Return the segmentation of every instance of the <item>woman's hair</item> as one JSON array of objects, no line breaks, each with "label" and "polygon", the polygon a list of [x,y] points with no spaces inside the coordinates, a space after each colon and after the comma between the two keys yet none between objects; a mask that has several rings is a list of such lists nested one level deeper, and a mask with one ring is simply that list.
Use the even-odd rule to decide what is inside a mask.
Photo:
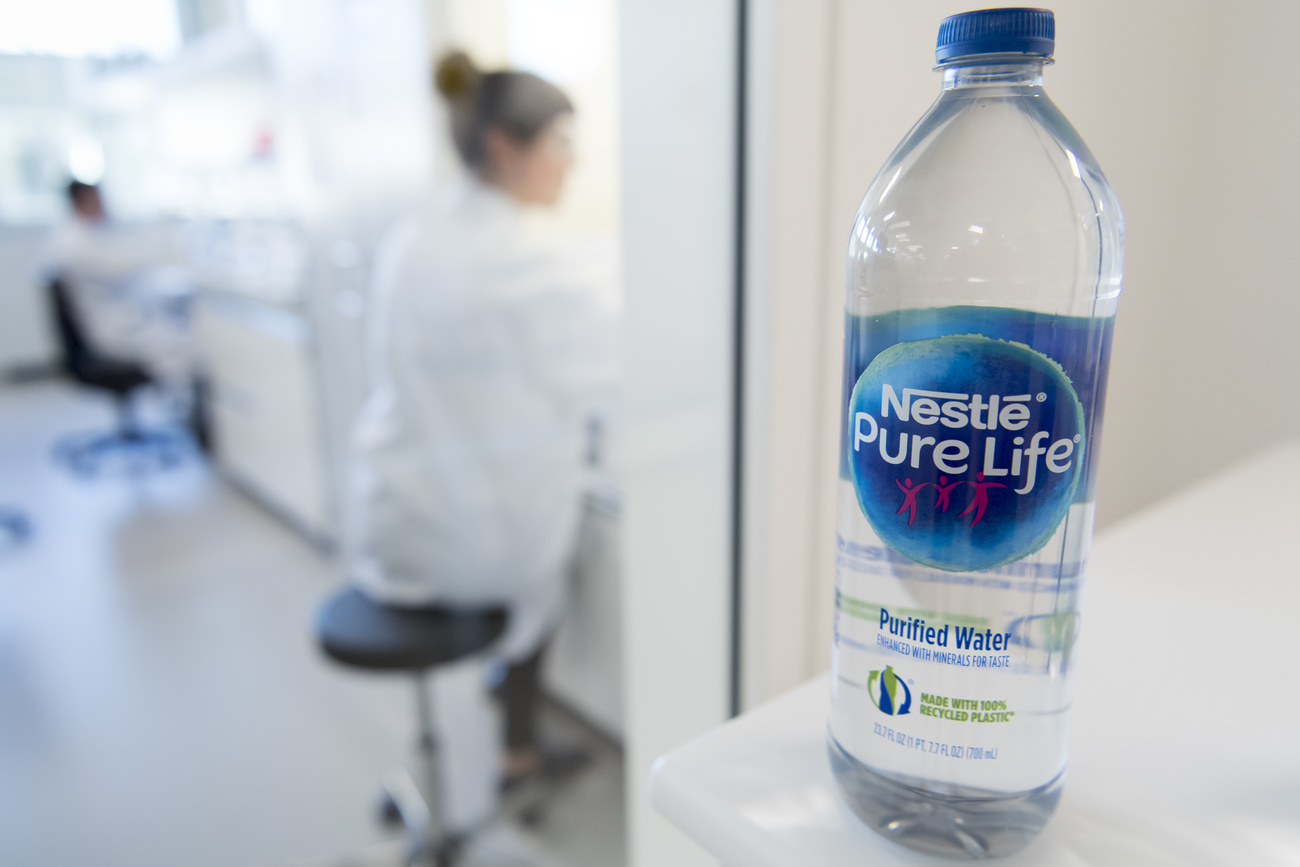
[{"label": "woman's hair", "polygon": [[558,87],[533,74],[513,71],[481,72],[465,52],[455,51],[443,56],[436,67],[433,81],[450,108],[452,138],[461,157],[470,168],[481,168],[487,160],[485,140],[488,129],[498,129],[520,143],[531,143],[558,116],[573,112],[572,103]]}]

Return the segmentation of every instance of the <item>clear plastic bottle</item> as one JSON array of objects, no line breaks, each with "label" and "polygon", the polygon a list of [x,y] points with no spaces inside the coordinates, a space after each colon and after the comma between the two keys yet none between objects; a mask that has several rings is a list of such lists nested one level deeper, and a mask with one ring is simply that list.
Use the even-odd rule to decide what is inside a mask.
[{"label": "clear plastic bottle", "polygon": [[1100,434],[1113,319],[1121,287],[1123,222],[1118,204],[1090,151],[1043,90],[1043,67],[1051,62],[1055,23],[1049,10],[995,9],[954,15],[941,24],[937,56],[943,81],[940,96],[879,171],[855,217],[848,249],[843,442],[839,488],[833,695],[829,746],[833,769],[849,806],[874,829],[906,847],[955,858],[977,859],[1009,854],[1037,836],[1056,806],[1065,770],[1074,645],[1081,629],[1077,603],[1092,533],[1094,461]]}]

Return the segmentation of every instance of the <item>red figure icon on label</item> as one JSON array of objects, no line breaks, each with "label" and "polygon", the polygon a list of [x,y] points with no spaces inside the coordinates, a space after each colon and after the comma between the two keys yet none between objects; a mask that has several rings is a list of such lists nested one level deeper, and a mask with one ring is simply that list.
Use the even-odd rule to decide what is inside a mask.
[{"label": "red figure icon on label", "polygon": [[896,485],[904,492],[905,498],[903,503],[895,514],[901,514],[905,509],[910,509],[908,525],[911,526],[915,519],[918,505],[916,498],[918,492],[931,484],[923,483],[913,487],[911,478],[906,478],[902,484],[896,480]]},{"label": "red figure icon on label", "polygon": [[988,489],[995,487],[1006,488],[1006,484],[984,481],[985,476],[983,472],[976,472],[976,482],[967,482],[975,491],[971,501],[957,517],[961,517],[975,511],[975,517],[970,526],[974,527],[980,523],[988,505]]},{"label": "red figure icon on label", "polygon": [[946,476],[939,476],[939,484],[931,484],[937,490],[937,496],[936,507],[941,511],[946,512],[950,503],[950,493],[957,487],[964,484],[968,484],[965,480],[960,480],[950,483]]}]

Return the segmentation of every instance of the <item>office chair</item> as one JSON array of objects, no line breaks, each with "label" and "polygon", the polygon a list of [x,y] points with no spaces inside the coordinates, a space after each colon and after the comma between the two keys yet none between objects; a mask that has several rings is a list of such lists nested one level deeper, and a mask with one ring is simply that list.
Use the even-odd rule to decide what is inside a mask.
[{"label": "office chair", "polygon": [[94,350],[88,341],[66,283],[56,278],[48,287],[67,372],[79,383],[112,394],[117,414],[117,428],[110,433],[67,438],[56,446],[56,455],[78,475],[91,476],[97,474],[107,461],[120,456],[132,470],[154,466],[165,469],[177,466],[189,448],[189,440],[177,431],[147,429],[140,426],[133,411],[132,396],[140,389],[153,383],[152,379],[142,366],[135,362],[107,357]]},{"label": "office chair", "polygon": [[[416,687],[418,743],[426,792],[437,792],[436,747],[427,677],[433,670],[488,649],[506,630],[507,613],[498,608],[470,611],[433,607],[420,609],[388,607],[375,602],[353,587],[331,596],[319,610],[315,628],[319,645],[325,654],[343,665],[375,671],[411,674]],[[447,867],[458,861],[462,841],[438,827],[422,794],[404,769],[385,781],[385,812],[400,818],[406,828],[408,842],[407,865],[430,864]]]}]

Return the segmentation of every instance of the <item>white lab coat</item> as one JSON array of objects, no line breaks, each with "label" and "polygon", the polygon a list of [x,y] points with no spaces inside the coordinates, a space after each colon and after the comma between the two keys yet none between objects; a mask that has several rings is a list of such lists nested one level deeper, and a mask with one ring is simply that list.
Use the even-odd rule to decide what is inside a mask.
[{"label": "white lab coat", "polygon": [[511,621],[497,653],[510,661],[528,657],[556,626],[564,604],[566,578],[578,529],[588,417],[609,402],[618,377],[616,313],[584,276],[583,264],[537,237],[517,205],[503,193],[472,178],[464,178],[392,233],[377,258],[368,336],[373,390],[357,424],[352,527],[353,571],[364,590],[388,604],[507,605]]},{"label": "white lab coat", "polygon": [[73,214],[53,230],[46,242],[38,267],[41,280],[63,279],[80,324],[92,349],[111,358],[141,363],[154,377],[166,383],[188,384],[195,372],[196,355],[188,326],[188,297],[191,291],[167,239],[159,231],[125,230],[106,221],[94,222]]}]

